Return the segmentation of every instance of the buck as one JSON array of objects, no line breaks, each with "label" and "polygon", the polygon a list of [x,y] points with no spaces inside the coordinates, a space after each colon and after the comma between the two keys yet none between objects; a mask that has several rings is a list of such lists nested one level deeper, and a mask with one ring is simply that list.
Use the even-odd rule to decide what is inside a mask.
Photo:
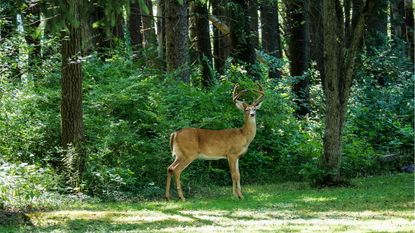
[{"label": "buck", "polygon": [[220,130],[212,130],[196,128],[188,128],[182,129],[171,134],[170,139],[170,144],[172,155],[175,159],[171,165],[167,169],[166,192],[166,200],[170,200],[170,193],[171,177],[174,175],[179,198],[183,201],[185,200],[181,186],[180,177],[183,170],[195,159],[213,160],[222,159],[227,159],[229,164],[233,188],[233,195],[238,198],[242,199],[243,197],[241,190],[239,166],[239,158],[246,153],[250,144],[254,138],[256,133],[256,110],[260,108],[264,97],[264,92],[262,86],[258,84],[259,90],[254,90],[260,95],[252,104],[248,104],[238,99],[248,90],[238,91],[240,85],[236,84],[233,90],[233,101],[238,109],[244,111],[244,125],[240,128],[235,128]]}]

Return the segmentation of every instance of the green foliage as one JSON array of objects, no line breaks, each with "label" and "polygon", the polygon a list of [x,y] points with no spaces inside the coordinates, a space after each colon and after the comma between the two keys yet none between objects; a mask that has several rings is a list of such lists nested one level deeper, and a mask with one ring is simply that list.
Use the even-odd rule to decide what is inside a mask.
[{"label": "green foliage", "polygon": [[60,200],[56,193],[49,192],[57,189],[57,184],[58,184],[56,175],[50,168],[43,168],[25,163],[16,164],[6,162],[0,159],[0,209],[28,208],[32,208],[50,206],[55,204]]},{"label": "green foliage", "polygon": [[[175,81],[174,74],[165,74],[156,69],[142,66],[143,61],[135,62],[126,58],[125,49],[120,49],[104,62],[94,53],[83,63],[84,77],[84,118],[86,142],[83,148],[88,156],[86,169],[81,185],[82,191],[109,199],[119,200],[132,195],[139,198],[153,198],[163,195],[167,167],[172,161],[168,138],[172,132],[187,127],[218,129],[241,127],[243,120],[242,114],[232,103],[231,92],[235,82],[250,90],[257,89],[256,85],[243,66],[227,63],[224,75],[216,78],[209,90],[202,88],[197,73],[192,70],[192,85]],[[378,60],[367,57],[360,68],[352,99],[344,133],[344,151],[341,173],[347,177],[393,172],[411,161],[406,157],[413,146],[413,94],[410,89],[412,78],[408,72],[400,72],[407,69],[407,63],[401,62],[389,52],[385,52],[384,59]],[[257,80],[264,86],[266,97],[257,117],[257,134],[248,151],[239,162],[243,184],[256,183],[267,183],[285,180],[318,180],[323,174],[319,167],[322,153],[322,135],[324,116],[323,99],[316,72],[310,69],[309,74],[313,81],[310,89],[312,114],[304,119],[294,118],[295,107],[291,90],[292,78],[284,78],[278,82],[268,78],[266,66],[259,64],[256,69],[262,77]],[[42,67],[35,67],[24,81],[11,79],[9,75],[1,76],[0,121],[0,154],[6,161],[18,164],[22,162],[37,166],[52,166],[59,169],[65,166],[65,155],[60,148],[60,111],[59,56],[42,60]],[[213,161],[194,161],[182,175],[185,192],[197,193],[204,184],[219,185],[230,185],[227,160]],[[383,87],[379,87],[372,75],[384,72],[389,81]],[[384,162],[383,155],[398,154],[398,160],[394,162]],[[243,97],[248,103],[256,97],[254,92],[249,92]],[[67,184],[61,183],[64,191]],[[399,65],[392,66],[391,62]]]},{"label": "green foliage", "polygon": [[[369,175],[392,170],[400,170],[401,166],[413,163],[414,135],[414,96],[413,89],[414,77],[411,71],[411,61],[398,55],[397,50],[387,49],[378,52],[373,56],[364,53],[361,58],[362,62],[358,70],[350,105],[349,117],[345,126],[344,149],[344,173],[351,174]],[[384,159],[388,156],[392,159]]]}]

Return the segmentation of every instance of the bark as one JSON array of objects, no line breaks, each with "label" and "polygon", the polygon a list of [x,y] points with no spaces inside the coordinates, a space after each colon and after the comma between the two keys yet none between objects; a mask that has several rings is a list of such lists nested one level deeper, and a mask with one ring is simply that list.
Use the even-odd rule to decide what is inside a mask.
[{"label": "bark", "polygon": [[[231,44],[230,33],[226,33],[220,31],[216,26],[213,29],[214,39],[213,43],[214,47],[213,53],[214,61],[214,66],[217,72],[223,74],[225,62],[231,52]],[[219,21],[224,23],[224,25],[229,25],[229,10],[227,7],[227,1],[213,0],[212,7],[212,14],[218,19],[215,21]],[[215,20],[211,20],[214,25]],[[230,32],[229,27],[228,30]]]},{"label": "bark", "polygon": [[[323,3],[323,30],[324,40],[323,44],[325,77],[323,82],[326,105],[326,109],[325,126],[323,142],[323,157],[322,164],[325,171],[325,175],[322,180],[323,184],[330,185],[340,184],[341,180],[340,166],[341,162],[341,138],[347,107],[353,76],[355,61],[363,37],[366,18],[373,8],[376,0],[368,0],[361,10],[356,9],[351,35],[350,44],[346,47],[342,37],[344,37],[343,28],[340,24],[343,24],[343,18],[341,12],[339,12],[339,1],[325,0]],[[343,49],[347,50],[345,58],[343,55]]]},{"label": "bark", "polygon": [[[345,23],[345,33],[346,39],[350,37],[351,23],[351,4],[352,0],[344,0],[344,5]],[[346,41],[346,45],[348,42],[349,41]]]},{"label": "bark", "polygon": [[195,51],[196,59],[202,66],[202,84],[205,88],[209,87],[212,81],[212,77],[210,69],[212,62],[211,46],[209,29],[209,25],[208,12],[207,5],[202,3],[198,1],[195,1],[190,4],[192,14],[191,33],[192,47]]},{"label": "bark", "polygon": [[[323,45],[324,41],[323,32],[322,4],[322,0],[310,0],[310,39],[311,59],[317,62],[317,70],[319,71],[321,82],[324,83],[326,75],[325,76],[324,63]],[[324,85],[322,85],[324,91]]]},{"label": "bark", "polygon": [[152,46],[156,46],[156,42],[157,40],[154,25],[154,19],[152,10],[153,6],[151,0],[145,0],[145,2],[148,8],[149,12],[147,15],[144,11],[141,11],[142,17],[142,22],[143,42],[143,46],[144,48],[148,48]]},{"label": "bark", "polygon": [[165,10],[166,20],[165,24],[166,30],[166,55],[167,71],[170,72],[180,69],[180,73],[178,77],[185,82],[189,82],[188,52],[188,28],[187,7],[188,3],[187,0],[183,0],[183,4],[181,6],[177,0],[165,0]]},{"label": "bark", "polygon": [[251,8],[254,1],[250,0],[233,0],[232,3],[233,5],[231,9],[230,34],[232,49],[232,55],[236,62],[242,62],[246,64],[248,72],[254,79],[256,75],[251,65],[255,63],[256,60],[255,49],[251,35],[252,35],[251,24],[249,17],[245,17],[250,14],[249,13],[250,6]]},{"label": "bark", "polygon": [[166,52],[165,50],[166,40],[165,36],[166,32],[165,27],[165,14],[164,5],[165,0],[158,0],[157,7],[157,36],[158,46],[157,50],[158,52],[158,59],[161,61],[163,69],[165,66],[165,56]]},{"label": "bark", "polygon": [[404,18],[405,26],[405,39],[409,46],[408,50],[408,54],[411,59],[413,65],[415,64],[414,55],[415,55],[414,48],[414,11],[413,7],[412,2],[411,0],[405,0],[404,5],[405,3],[405,20]]},{"label": "bark", "polygon": [[130,34],[132,50],[135,58],[139,57],[138,56],[139,51],[141,51],[142,47],[143,37],[142,39],[141,28],[141,15],[140,11],[139,4],[135,2],[132,2],[130,6],[130,12],[128,26]]},{"label": "bark", "polygon": [[[75,188],[79,187],[81,178],[85,164],[85,154],[82,150],[82,142],[84,138],[83,113],[82,108],[82,83],[83,79],[81,61],[79,57],[81,54],[81,37],[80,28],[68,22],[66,22],[67,31],[63,35],[61,47],[62,60],[61,73],[62,74],[61,81],[61,137],[62,147],[66,149],[70,146],[75,149],[75,153],[68,153],[71,157],[69,161],[69,172],[71,185]],[[72,13],[75,20],[80,20],[79,13],[76,1],[72,0],[67,0],[66,3],[70,13]]]},{"label": "bark", "polygon": [[28,45],[29,49],[28,57],[29,65],[29,69],[31,70],[41,62],[41,50],[40,37],[36,32],[40,24],[40,6],[37,4],[35,4],[31,6],[26,10],[24,19],[26,24],[25,27],[26,32],[25,35],[25,39]]},{"label": "bark", "polygon": [[390,2],[391,8],[390,6],[391,14],[390,12],[391,18],[391,31],[392,39],[395,40],[405,40],[404,31],[405,33],[405,27],[404,20],[403,22],[405,12],[404,11],[404,0],[390,0]]},{"label": "bark", "polygon": [[[113,43],[117,43],[117,41],[122,40],[124,37],[124,33],[123,28],[124,22],[123,17],[121,12],[117,12],[115,18],[115,23],[112,29]],[[113,49],[115,46],[115,44],[113,44],[112,47]]]},{"label": "bark", "polygon": [[95,27],[93,29],[93,43],[95,48],[98,52],[102,59],[104,59],[107,57],[107,53],[110,49],[111,48],[111,44],[110,40],[107,36],[105,28],[104,20],[105,16],[104,8],[98,4],[93,4],[91,15],[92,21]]},{"label": "bark", "polygon": [[288,40],[290,59],[290,72],[291,76],[303,76],[303,77],[294,84],[292,89],[296,97],[295,101],[297,105],[296,116],[302,117],[309,113],[309,77],[304,75],[308,68],[309,64],[310,49],[309,38],[309,19],[308,15],[309,1],[293,0],[286,1],[287,17],[287,21],[289,36]]},{"label": "bark", "polygon": [[[279,28],[278,5],[278,1],[267,1],[263,2],[260,8],[262,37],[261,39],[262,49],[269,54],[277,58],[281,58],[282,56],[281,44],[281,40]],[[269,77],[277,79],[281,78],[280,77],[280,73],[276,70],[270,70]]]},{"label": "bark", "polygon": [[367,36],[365,40],[367,48],[368,46],[371,53],[373,49],[382,49],[386,45],[387,39],[387,31],[388,9],[388,0],[378,0],[374,6],[373,13],[369,16],[366,24],[367,26]]},{"label": "bark", "polygon": [[258,25],[258,5],[257,0],[250,0],[249,5],[248,14],[249,12],[249,27],[251,43],[254,48],[254,49],[258,49],[259,45]]}]

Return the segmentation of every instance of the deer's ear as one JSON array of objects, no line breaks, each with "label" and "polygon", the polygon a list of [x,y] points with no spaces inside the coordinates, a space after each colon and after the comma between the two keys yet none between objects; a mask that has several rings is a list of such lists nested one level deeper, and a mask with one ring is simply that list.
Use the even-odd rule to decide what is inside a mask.
[{"label": "deer's ear", "polygon": [[244,111],[246,107],[246,104],[244,102],[237,100],[235,102],[236,107],[241,110]]},{"label": "deer's ear", "polygon": [[260,103],[256,104],[255,109],[260,109],[261,106],[263,102],[261,101]]}]

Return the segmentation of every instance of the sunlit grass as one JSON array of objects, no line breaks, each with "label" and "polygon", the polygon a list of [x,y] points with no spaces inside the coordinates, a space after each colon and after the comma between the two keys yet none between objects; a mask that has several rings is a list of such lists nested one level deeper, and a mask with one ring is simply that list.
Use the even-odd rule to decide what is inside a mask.
[{"label": "sunlit grass", "polygon": [[5,230],[19,232],[171,232],[411,232],[415,232],[414,203],[414,184],[413,175],[397,175],[385,177],[377,177],[355,180],[353,188],[338,188],[314,189],[302,183],[291,183],[257,186],[245,186],[245,200],[233,199],[229,187],[223,187],[206,190],[208,198],[201,196],[189,196],[187,202],[171,201],[173,202],[158,201],[134,203],[125,202],[115,203],[79,203],[53,211],[35,212],[28,214],[34,227],[0,227],[0,231]]}]

